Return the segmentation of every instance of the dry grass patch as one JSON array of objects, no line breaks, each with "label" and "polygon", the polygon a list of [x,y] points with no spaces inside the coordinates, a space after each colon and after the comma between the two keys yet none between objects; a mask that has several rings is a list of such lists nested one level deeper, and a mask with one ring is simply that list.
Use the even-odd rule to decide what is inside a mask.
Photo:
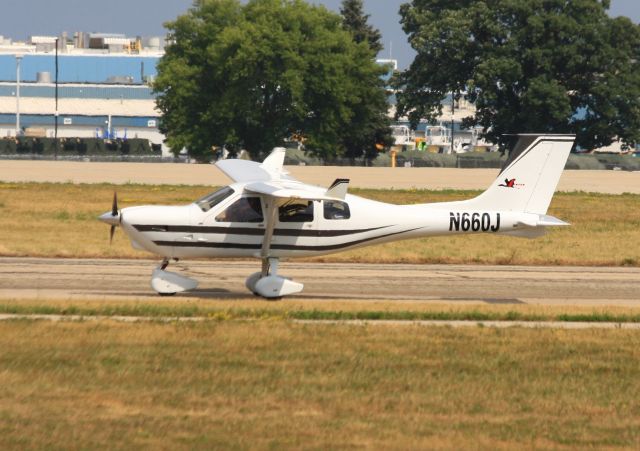
[{"label": "dry grass patch", "polygon": [[[482,235],[432,238],[397,242],[319,258],[323,261],[369,262],[446,263],[532,264],[640,266],[640,195],[606,195],[583,193],[558,193],[554,198],[549,213],[572,223],[572,227],[552,230],[547,236],[534,240]],[[97,216],[110,209],[113,190],[118,189],[120,207],[145,204],[185,204],[211,191],[212,187],[127,185],[19,184],[0,183],[0,256],[78,257],[114,257],[141,258],[149,254],[132,249],[124,235],[117,232],[112,247],[108,242],[108,227],[96,220]],[[478,192],[402,190],[354,190],[354,194],[392,203],[420,203],[456,200],[473,197]]]},{"label": "dry grass patch", "polygon": [[421,448],[517,448],[550,447],[599,448],[640,446],[640,405],[632,394],[640,392],[640,333],[617,330],[603,331],[523,330],[368,327],[293,324],[279,321],[178,324],[61,323],[17,321],[0,323],[0,448],[94,448],[127,449],[145,447],[168,449],[197,448]]}]

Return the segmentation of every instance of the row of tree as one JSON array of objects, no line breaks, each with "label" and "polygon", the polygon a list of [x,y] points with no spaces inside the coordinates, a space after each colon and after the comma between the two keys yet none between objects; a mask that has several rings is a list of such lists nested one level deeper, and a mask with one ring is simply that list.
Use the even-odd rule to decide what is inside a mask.
[{"label": "row of tree", "polygon": [[402,25],[417,55],[410,68],[398,76],[398,114],[407,114],[414,125],[422,118],[432,120],[440,111],[440,103],[444,95],[452,92],[459,97],[464,91],[477,108],[476,114],[464,120],[465,126],[482,126],[490,141],[501,142],[505,134],[530,132],[571,133],[577,135],[577,144],[587,149],[610,145],[615,138],[633,147],[640,139],[640,27],[625,17],[611,18],[607,15],[609,0],[416,0],[401,6]]},{"label": "row of tree", "polygon": [[[257,159],[290,138],[302,141],[307,150],[324,159],[372,157],[392,143],[388,119],[389,69],[376,63],[375,57],[382,48],[380,32],[369,25],[361,0],[343,0],[340,15],[301,0],[219,0],[196,0],[190,10],[167,25],[171,42],[159,64],[154,88],[162,115],[161,127],[172,150],[188,149],[198,160],[212,159],[212,148],[225,146],[229,150],[245,149]],[[607,16],[609,0],[415,0],[401,6],[402,24],[417,55],[410,67],[390,81],[397,93],[397,115],[407,115],[414,127],[423,119],[434,121],[441,113],[442,101],[447,95],[464,96],[476,104],[477,114],[464,120],[464,126],[481,126],[489,139],[499,143],[503,134],[530,132],[576,133],[580,145],[588,148],[610,144],[616,138],[631,146],[640,140],[640,28],[627,19]]]}]

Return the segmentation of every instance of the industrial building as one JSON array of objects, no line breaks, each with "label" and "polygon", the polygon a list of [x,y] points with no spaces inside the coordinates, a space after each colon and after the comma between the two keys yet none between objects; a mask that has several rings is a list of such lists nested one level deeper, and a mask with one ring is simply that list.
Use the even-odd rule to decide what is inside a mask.
[{"label": "industrial building", "polygon": [[57,57],[57,105],[58,117],[57,134],[58,138],[73,137],[119,139],[146,138],[157,150],[168,156],[168,150],[163,143],[164,137],[158,129],[160,113],[156,108],[154,96],[148,83],[156,76],[156,66],[163,53],[164,38],[129,38],[123,35],[103,34],[89,34],[78,32],[71,37],[33,36],[26,42],[16,42],[0,37],[0,138],[21,136],[51,138],[56,134],[56,53]]}]

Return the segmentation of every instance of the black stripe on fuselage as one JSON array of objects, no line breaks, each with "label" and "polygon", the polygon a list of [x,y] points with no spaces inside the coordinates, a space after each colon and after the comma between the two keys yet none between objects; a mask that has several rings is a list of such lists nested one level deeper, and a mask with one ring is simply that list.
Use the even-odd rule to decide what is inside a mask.
[{"label": "black stripe on fuselage", "polygon": [[[132,225],[135,229],[141,232],[161,232],[184,233],[200,233],[236,235],[264,236],[265,228],[233,227],[197,226],[173,225]],[[274,229],[274,235],[279,236],[310,237],[332,237],[349,235],[373,231],[391,227],[391,226],[378,227],[363,229],[328,230],[286,229]]]},{"label": "black stripe on fuselage", "polygon": [[[413,231],[420,229],[420,227],[398,232],[342,243],[330,245],[311,246],[305,245],[272,244],[269,249],[276,250],[288,250],[311,251],[326,251],[337,250],[375,240]],[[189,242],[167,241],[154,241],[154,244],[161,246],[186,247],[211,248],[238,249],[251,249],[258,250],[262,248],[262,243],[251,244],[245,243],[215,242]]]}]

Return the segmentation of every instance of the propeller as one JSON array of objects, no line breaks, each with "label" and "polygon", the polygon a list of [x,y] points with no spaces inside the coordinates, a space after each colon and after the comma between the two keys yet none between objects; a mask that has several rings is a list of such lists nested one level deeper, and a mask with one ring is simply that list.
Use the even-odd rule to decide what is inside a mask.
[{"label": "propeller", "polygon": [[117,196],[117,192],[115,190],[112,204],[112,210],[111,212],[112,216],[117,216],[118,212]]},{"label": "propeller", "polygon": [[122,224],[122,212],[118,208],[117,194],[114,190],[114,193],[112,207],[111,211],[106,212],[97,218],[105,223],[110,225],[110,243],[112,243],[115,230],[117,226]]},{"label": "propeller", "polygon": [[[119,216],[118,206],[117,199],[117,193],[115,190],[112,205],[111,216],[114,217]],[[110,244],[112,244],[114,233],[115,233],[116,225],[112,223],[111,227],[110,228]],[[119,218],[119,222],[121,222],[121,215]]]}]

